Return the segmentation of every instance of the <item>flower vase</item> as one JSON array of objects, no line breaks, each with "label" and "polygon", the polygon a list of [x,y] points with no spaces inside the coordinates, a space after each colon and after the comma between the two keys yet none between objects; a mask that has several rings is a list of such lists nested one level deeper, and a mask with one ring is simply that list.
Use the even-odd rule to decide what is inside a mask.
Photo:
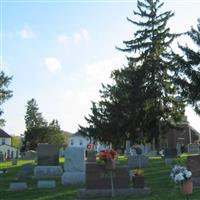
[{"label": "flower vase", "polygon": [[115,169],[116,165],[115,160],[110,159],[106,160],[105,160],[104,164],[105,162],[105,169],[107,170],[111,170]]},{"label": "flower vase", "polygon": [[192,194],[193,189],[193,185],[192,180],[187,180],[187,181],[180,185],[180,190],[182,194]]}]

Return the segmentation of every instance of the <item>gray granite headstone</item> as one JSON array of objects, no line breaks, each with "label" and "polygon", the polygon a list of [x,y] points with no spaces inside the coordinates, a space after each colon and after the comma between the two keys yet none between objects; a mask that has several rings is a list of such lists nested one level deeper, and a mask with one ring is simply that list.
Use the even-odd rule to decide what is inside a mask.
[{"label": "gray granite headstone", "polygon": [[65,151],[65,161],[64,166],[65,174],[64,172],[61,178],[61,181],[63,185],[73,185],[83,183],[85,182],[85,161],[84,159],[85,149],[81,147],[68,147]]},{"label": "gray granite headstone", "polygon": [[36,166],[34,169],[34,175],[36,178],[43,177],[58,177],[62,175],[63,171],[61,166]]},{"label": "gray granite headstone", "polygon": [[199,144],[188,144],[188,153],[195,153],[193,154],[197,153],[200,153]]},{"label": "gray granite headstone", "polygon": [[59,145],[55,144],[38,144],[37,149],[37,157],[38,155],[37,161],[39,166],[54,166],[59,165]]},{"label": "gray granite headstone", "polygon": [[148,167],[149,163],[149,158],[146,156],[142,155],[139,155],[135,156],[129,156],[128,159],[128,167],[131,169],[139,168],[143,168]]},{"label": "gray granite headstone", "polygon": [[126,140],[126,154],[130,154],[130,140]]},{"label": "gray granite headstone", "polygon": [[25,182],[11,182],[10,185],[9,190],[12,191],[20,191],[28,189],[27,188],[27,183]]},{"label": "gray granite headstone", "polygon": [[37,184],[37,187],[40,188],[55,188],[56,187],[56,183],[55,180],[39,180]]}]

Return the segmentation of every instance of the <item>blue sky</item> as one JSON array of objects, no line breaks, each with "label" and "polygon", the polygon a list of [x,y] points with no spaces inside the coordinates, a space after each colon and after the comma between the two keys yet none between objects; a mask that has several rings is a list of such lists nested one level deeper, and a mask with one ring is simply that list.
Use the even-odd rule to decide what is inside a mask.
[{"label": "blue sky", "polygon": [[[55,118],[59,121],[62,129],[67,131],[74,132],[77,130],[79,124],[85,125],[84,116],[90,112],[91,100],[97,100],[99,95],[98,91],[101,87],[101,82],[109,82],[110,71],[126,64],[125,55],[115,49],[115,46],[122,46],[122,41],[132,38],[134,32],[137,28],[127,22],[126,17],[134,18],[133,12],[136,8],[136,1],[91,1],[87,2],[59,1],[10,1],[1,1],[2,9],[2,47],[1,52],[4,72],[13,77],[10,87],[13,91],[13,97],[3,105],[4,113],[3,117],[7,120],[5,130],[11,134],[19,134],[23,133],[25,128],[24,117],[26,109],[25,107],[28,100],[35,98],[42,113],[44,118],[50,121]],[[181,32],[187,31],[191,25],[196,26],[197,18],[200,17],[200,1],[196,0],[190,1],[166,0],[163,9],[175,11],[175,16],[170,20],[169,25],[172,31]],[[193,127],[200,131],[199,118],[193,113],[191,108],[187,108],[188,119]],[[186,38],[182,38],[179,43],[186,44],[191,42]]]}]

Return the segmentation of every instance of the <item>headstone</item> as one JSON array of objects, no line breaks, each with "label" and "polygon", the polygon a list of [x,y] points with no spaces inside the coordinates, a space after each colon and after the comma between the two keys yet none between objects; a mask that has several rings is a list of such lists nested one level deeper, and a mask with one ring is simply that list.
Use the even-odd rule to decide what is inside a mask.
[{"label": "headstone", "polygon": [[17,174],[16,178],[19,180],[23,180],[33,175],[33,173],[34,165],[30,163],[22,165],[21,169],[20,170]]},{"label": "headstone", "polygon": [[188,153],[195,153],[193,154],[197,153],[200,153],[199,144],[194,144],[196,143],[192,144],[188,144]]},{"label": "headstone", "polygon": [[84,154],[84,150],[85,152],[84,148],[80,147],[68,147],[65,151],[65,157],[64,170],[70,172],[75,172],[79,171],[81,172],[85,171],[85,167]]},{"label": "headstone", "polygon": [[147,155],[151,150],[151,144],[150,143],[146,143],[145,146],[145,150],[144,155]]},{"label": "headstone", "polygon": [[87,150],[87,162],[96,162],[96,152],[93,150]]},{"label": "headstone", "polygon": [[180,155],[181,153],[181,144],[179,143],[177,143],[176,146],[177,151],[177,155]]},{"label": "headstone", "polygon": [[[105,168],[104,164],[91,163],[87,163],[86,166],[86,189],[111,189],[111,172],[107,170],[105,170]],[[129,188],[130,186],[130,177],[129,170],[127,166],[116,166],[116,167],[112,172],[113,182],[113,186],[115,189],[118,188]]]},{"label": "headstone", "polygon": [[34,177],[38,178],[45,177],[58,177],[62,175],[63,171],[61,166],[36,166],[34,169]]},{"label": "headstone", "polygon": [[142,150],[140,146],[138,146],[134,147],[135,150],[137,155],[142,155]]},{"label": "headstone", "polygon": [[12,165],[17,165],[17,159],[12,159]]},{"label": "headstone", "polygon": [[148,167],[149,163],[149,158],[146,156],[142,155],[138,155],[136,156],[129,156],[128,159],[128,166],[130,169],[143,168]]},{"label": "headstone", "polygon": [[39,180],[37,184],[37,187],[40,188],[55,188],[56,187],[56,183],[55,180]]},{"label": "headstone", "polygon": [[164,151],[164,157],[167,158],[177,157],[177,149],[175,148],[166,148]]},{"label": "headstone", "polygon": [[12,191],[20,191],[28,189],[27,188],[27,183],[25,182],[11,182],[10,185],[9,190]]},{"label": "headstone", "polygon": [[130,154],[130,140],[126,140],[126,154]]},{"label": "headstone", "polygon": [[133,148],[131,148],[131,152],[130,155],[133,156],[133,155],[137,155],[136,150]]},{"label": "headstone", "polygon": [[59,166],[59,145],[55,144],[38,144],[37,151],[38,159],[37,157],[38,164],[39,165],[34,168],[34,176],[38,178],[43,177],[41,178],[48,177],[61,176],[63,172],[62,168],[63,167]]},{"label": "headstone", "polygon": [[21,158],[25,160],[36,160],[37,156],[37,152],[32,150],[28,151],[27,151],[23,153],[22,152]]},{"label": "headstone", "polygon": [[39,166],[54,166],[59,165],[59,145],[55,144],[38,144],[37,151],[37,157],[38,155],[37,161]]},{"label": "headstone", "polygon": [[[105,198],[111,198],[112,192],[110,188],[110,190],[108,189],[81,189],[78,191],[77,198],[81,200],[84,199]],[[117,197],[121,197],[121,199],[127,199],[123,197],[130,197],[131,199],[135,197],[141,196],[145,196],[150,194],[151,192],[150,188],[146,188],[146,187],[144,188],[134,188],[116,189],[114,190],[116,198]]]},{"label": "headstone", "polygon": [[83,183],[85,182],[85,169],[84,152],[84,148],[80,147],[68,147],[65,151],[65,161],[64,166],[65,174],[64,172],[61,178],[61,181],[63,185],[71,185]]},{"label": "headstone", "polygon": [[144,156],[145,152],[145,146],[142,144],[141,144],[138,146],[141,150],[141,154],[143,154]]},{"label": "headstone", "polygon": [[153,157],[157,156],[157,151],[156,150],[152,150],[148,152],[147,156],[149,157]]},{"label": "headstone", "polygon": [[196,155],[192,156],[188,156],[187,163],[186,162],[187,168],[187,169],[191,171],[192,173],[192,179],[194,186],[200,186],[200,155]]}]

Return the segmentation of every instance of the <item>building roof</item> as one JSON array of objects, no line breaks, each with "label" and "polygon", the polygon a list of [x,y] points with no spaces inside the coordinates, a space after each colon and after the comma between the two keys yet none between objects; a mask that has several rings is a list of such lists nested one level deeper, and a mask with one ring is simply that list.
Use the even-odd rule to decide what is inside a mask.
[{"label": "building roof", "polygon": [[0,138],[10,138],[11,136],[3,130],[1,128],[0,130]]},{"label": "building roof", "polygon": [[2,144],[4,145],[0,145],[0,150],[1,148],[1,147],[6,146],[10,147],[8,148],[16,149],[17,151],[17,148],[7,144]]}]

